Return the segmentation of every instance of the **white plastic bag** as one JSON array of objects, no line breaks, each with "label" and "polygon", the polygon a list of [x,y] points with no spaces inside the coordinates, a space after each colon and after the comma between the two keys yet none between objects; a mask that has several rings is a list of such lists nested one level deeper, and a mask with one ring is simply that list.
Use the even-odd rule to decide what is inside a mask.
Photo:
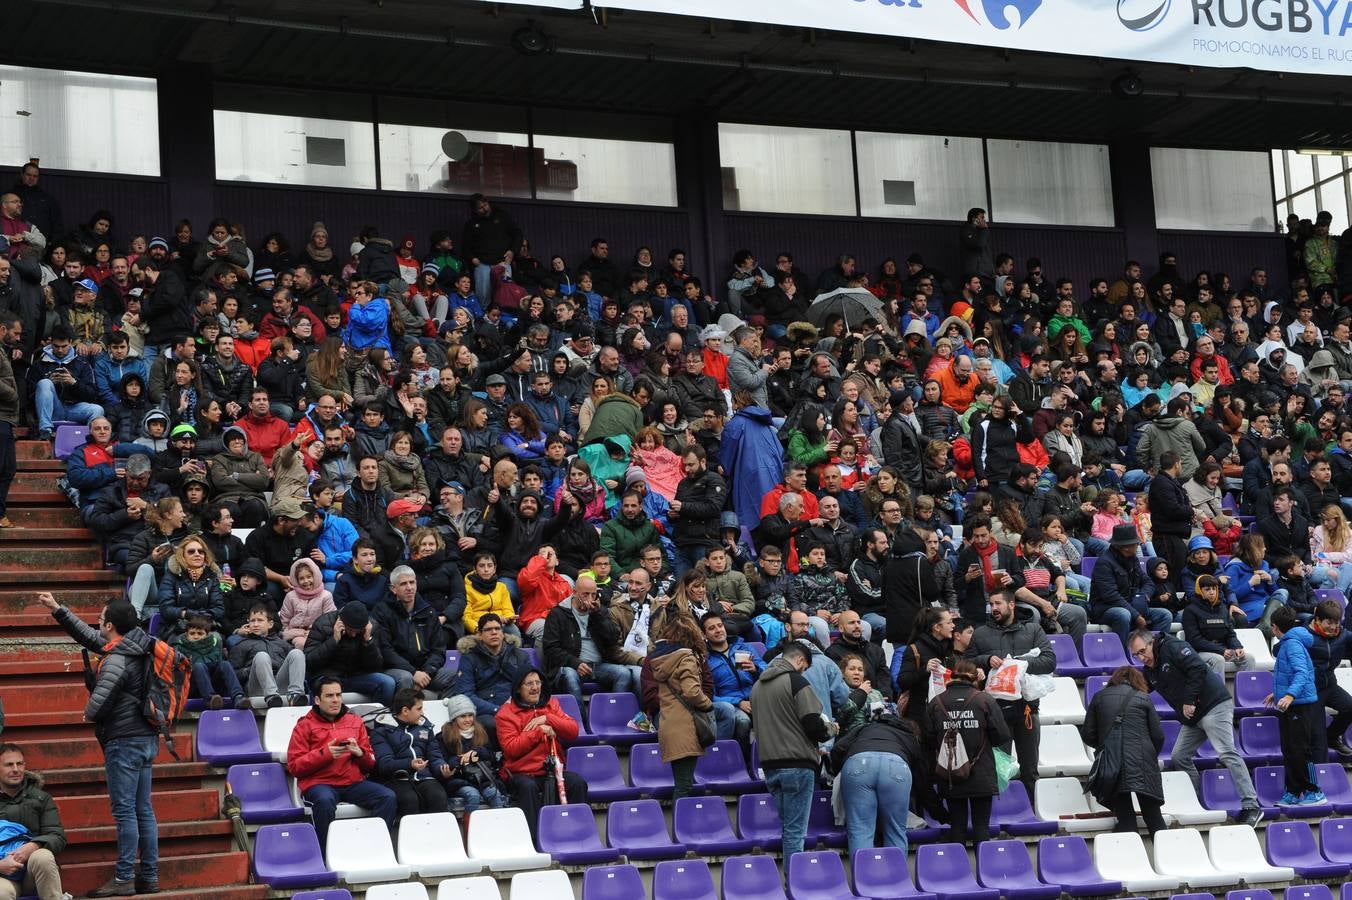
[{"label": "white plastic bag", "polygon": [[1022,683],[1028,664],[1026,660],[1006,657],[999,668],[990,672],[986,682],[986,691],[995,698],[1005,700],[1017,700],[1022,698]]},{"label": "white plastic bag", "polygon": [[635,616],[634,623],[622,647],[623,651],[630,652],[646,657],[649,648],[650,606],[644,603]]},{"label": "white plastic bag", "polygon": [[1055,682],[1053,676],[1032,674],[1025,673],[1023,677],[1022,698],[1027,701],[1036,701],[1054,692],[1055,688]]},{"label": "white plastic bag", "polygon": [[951,670],[944,668],[937,673],[930,673],[928,681],[928,701],[932,701],[938,696],[945,692],[951,677]]}]

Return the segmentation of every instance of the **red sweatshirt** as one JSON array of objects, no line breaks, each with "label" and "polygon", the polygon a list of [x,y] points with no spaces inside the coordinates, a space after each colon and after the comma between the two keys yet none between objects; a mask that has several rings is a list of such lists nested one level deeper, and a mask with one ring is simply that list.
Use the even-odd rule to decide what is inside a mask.
[{"label": "red sweatshirt", "polygon": [[[376,766],[368,735],[360,717],[343,707],[338,719],[331,721],[314,708],[298,721],[290,740],[286,765],[289,773],[297,778],[302,792],[317,784],[345,786],[362,781]],[[347,754],[334,757],[328,748],[330,744],[344,741],[354,737],[362,751],[360,758]]]}]

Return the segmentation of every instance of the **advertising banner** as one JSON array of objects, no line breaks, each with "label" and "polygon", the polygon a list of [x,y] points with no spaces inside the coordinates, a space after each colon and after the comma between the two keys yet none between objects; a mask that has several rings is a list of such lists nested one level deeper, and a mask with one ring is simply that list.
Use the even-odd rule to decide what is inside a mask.
[{"label": "advertising banner", "polygon": [[1260,70],[1339,75],[1352,74],[1352,0],[731,0],[593,0],[594,6],[712,18],[757,21],[835,31],[894,36],[1016,49],[1211,67],[1246,67]]}]

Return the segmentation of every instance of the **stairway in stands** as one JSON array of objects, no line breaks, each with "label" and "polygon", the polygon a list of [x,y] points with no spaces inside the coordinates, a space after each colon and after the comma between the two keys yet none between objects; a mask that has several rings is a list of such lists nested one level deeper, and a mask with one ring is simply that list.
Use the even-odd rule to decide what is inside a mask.
[{"label": "stairway in stands", "polygon": [[[18,444],[19,472],[9,496],[9,515],[17,527],[0,531],[0,692],[6,713],[3,739],[24,746],[29,769],[40,772],[59,807],[70,845],[59,858],[64,889],[78,898],[111,877],[116,851],[116,835],[107,798],[101,751],[82,713],[87,698],[79,650],[35,601],[35,591],[47,589],[88,623],[94,624],[105,600],[122,592],[124,577],[103,567],[100,546],[55,485],[65,465],[52,457],[49,443],[21,439]],[[180,722],[175,744],[182,761],[176,762],[163,749],[155,767],[153,799],[160,831],[160,881],[165,899],[213,897],[222,900],[262,900],[268,893],[265,885],[248,885],[248,856],[235,847],[230,823],[219,815],[221,778],[213,776],[205,763],[193,761],[191,722]]]}]

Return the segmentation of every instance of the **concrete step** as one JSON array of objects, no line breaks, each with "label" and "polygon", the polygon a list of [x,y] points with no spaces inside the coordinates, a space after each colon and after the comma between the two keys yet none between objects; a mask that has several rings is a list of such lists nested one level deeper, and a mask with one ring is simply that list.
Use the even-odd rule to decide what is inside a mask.
[{"label": "concrete step", "polygon": [[[158,822],[184,822],[202,820],[214,820],[220,813],[220,794],[213,788],[202,788],[195,790],[163,791],[157,783],[151,797]],[[63,825],[67,830],[111,826],[113,819],[106,792],[102,794],[73,795],[56,798]]]},{"label": "concrete step", "polygon": [[37,583],[31,570],[0,570],[0,591],[7,586],[20,586],[29,591],[36,599],[36,592],[44,587],[55,588],[66,585],[119,585],[119,590],[126,585],[127,577],[118,571],[100,565],[96,568],[82,568],[43,573],[43,584]]},{"label": "concrete step", "polygon": [[[11,727],[6,723],[5,738],[25,746],[28,766],[45,771],[69,768],[85,768],[103,765],[104,756],[90,724],[81,722],[77,717],[68,717],[66,725],[52,725],[37,727]],[[193,760],[193,740],[189,731],[180,727],[174,732],[175,746],[181,760]],[[172,762],[173,758],[162,743],[156,762]]]},{"label": "concrete step", "polygon": [[5,546],[6,550],[20,552],[20,548],[12,546],[30,544],[41,546],[55,546],[60,547],[72,544],[97,544],[94,533],[86,527],[50,527],[15,523],[17,527],[0,529],[0,546]]},{"label": "concrete step", "polygon": [[103,570],[103,555],[100,547],[91,543],[81,546],[40,546],[7,548],[7,552],[0,553],[0,571],[28,573],[30,583],[39,584],[54,573],[60,573],[57,577],[64,577],[64,573],[73,570]]},{"label": "concrete step", "polygon": [[50,442],[31,440],[16,440],[16,459],[23,460],[53,459],[53,446]]},{"label": "concrete step", "polygon": [[[167,855],[162,832],[159,877],[161,885],[185,891],[196,890],[189,896],[226,897],[219,886],[236,886],[248,881],[248,856],[242,851],[231,851],[226,847],[219,851],[181,855]],[[84,896],[112,877],[115,852],[111,846],[97,847],[104,855],[101,859],[68,861],[73,850],[68,849],[61,859],[63,889],[75,896]],[[254,886],[264,888],[262,893],[251,892],[240,896],[262,897],[267,895],[266,886]],[[162,893],[159,897],[171,897],[176,895]]]},{"label": "concrete step", "polygon": [[7,499],[11,509],[16,506],[69,506],[69,501],[65,494],[55,488],[55,477],[49,477],[45,483],[40,485],[21,485],[16,481]]},{"label": "concrete step", "polygon": [[[119,595],[126,579],[116,573],[110,573],[107,590],[100,588],[94,589],[88,586],[50,587],[51,591],[59,603],[76,612],[92,611],[96,613],[104,606],[110,596]],[[40,614],[50,623],[55,624],[51,614],[36,599],[37,589],[29,579],[29,584],[0,586],[0,627],[11,623],[6,617],[21,614]],[[54,574],[48,578],[53,585],[61,577]]]},{"label": "concrete step", "polygon": [[[60,769],[43,770],[44,788],[55,797],[62,796],[98,795],[103,797],[106,806],[106,774],[100,758],[98,765]],[[211,773],[210,767],[204,762],[194,761],[176,762],[158,763],[154,766],[154,794],[164,791],[197,790]]]},{"label": "concrete step", "polygon": [[64,497],[50,506],[13,506],[14,496],[12,492],[9,496],[10,505],[8,509],[8,517],[19,527],[79,527],[83,525],[79,511],[70,505]]},{"label": "concrete step", "polygon": [[89,697],[83,684],[82,662],[69,670],[59,673],[39,674],[7,679],[3,682],[6,701],[6,729],[10,730],[22,727],[43,725],[60,726],[71,721],[79,721]]},{"label": "concrete step", "polygon": [[60,474],[66,471],[66,461],[57,459],[40,457],[32,458],[19,457],[17,461],[17,472],[54,472]]}]

